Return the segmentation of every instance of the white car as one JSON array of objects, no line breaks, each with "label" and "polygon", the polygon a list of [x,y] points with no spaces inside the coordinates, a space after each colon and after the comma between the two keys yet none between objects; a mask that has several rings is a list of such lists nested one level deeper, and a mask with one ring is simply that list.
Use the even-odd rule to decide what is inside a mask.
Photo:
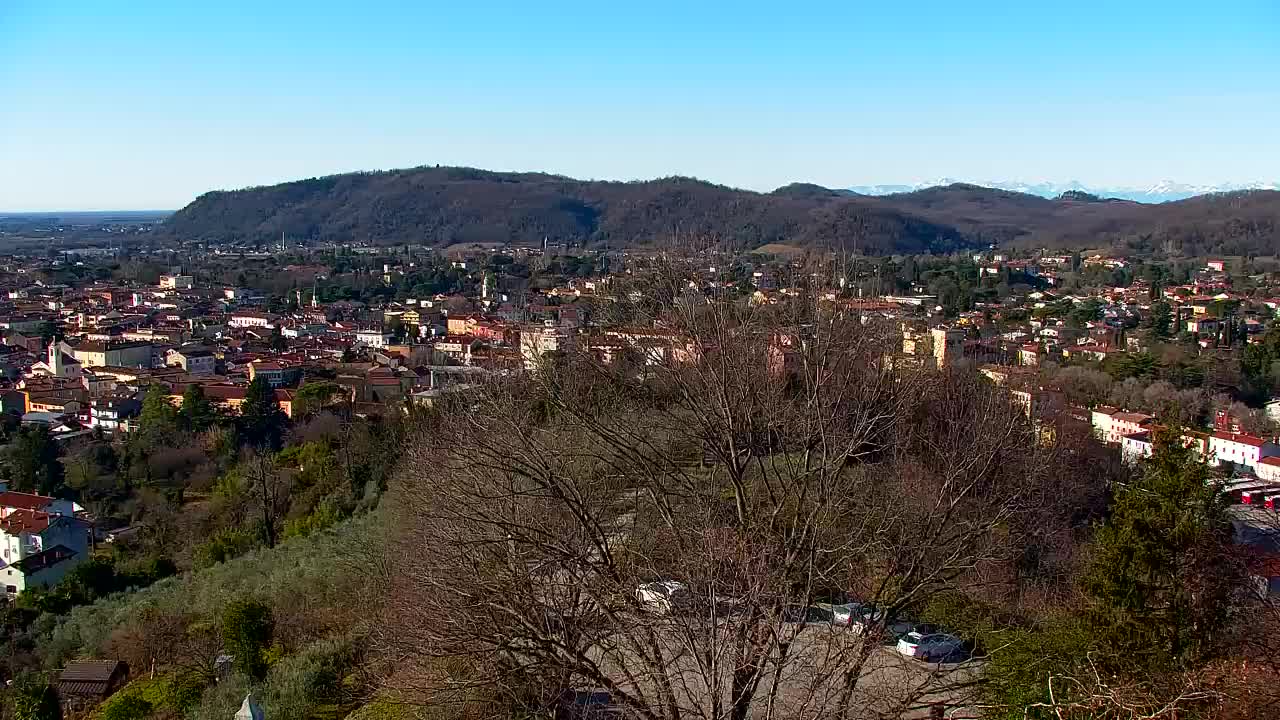
[{"label": "white car", "polygon": [[[886,619],[884,611],[873,605],[866,605],[858,608],[852,613],[847,626],[860,633],[868,633]],[[884,639],[890,644],[915,629],[915,624],[901,619],[890,618],[886,623]]]},{"label": "white car", "polygon": [[900,654],[927,662],[932,661],[942,661],[951,656],[962,651],[964,645],[963,641],[954,636],[943,633],[925,634],[913,631],[908,633],[899,639],[897,649]]},{"label": "white car", "polygon": [[855,618],[859,616],[863,610],[863,605],[859,603],[840,603],[836,604],[820,603],[817,606],[831,612],[831,624],[839,626],[848,626],[852,624]]},{"label": "white car", "polygon": [[635,597],[645,610],[662,614],[669,614],[691,606],[692,596],[686,584],[671,579],[641,584],[635,592]]}]

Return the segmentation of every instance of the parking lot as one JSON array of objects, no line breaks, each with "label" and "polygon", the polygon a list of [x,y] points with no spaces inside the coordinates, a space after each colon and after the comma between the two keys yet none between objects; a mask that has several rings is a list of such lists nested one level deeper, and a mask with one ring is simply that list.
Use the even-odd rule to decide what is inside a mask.
[{"label": "parking lot", "polygon": [[[948,717],[964,717],[963,708],[972,704],[973,682],[980,677],[982,662],[959,652],[941,662],[926,662],[902,655],[889,642],[870,642],[855,630],[816,623],[783,623],[783,638],[755,694],[751,717],[799,719],[829,717],[837,708],[848,705],[844,718],[927,718],[932,705],[942,704]],[[625,642],[595,648],[593,660],[615,677],[629,678],[619,686],[650,698],[668,696],[688,717],[712,717],[711,697],[729,698],[732,679],[732,621],[725,621],[716,633],[705,627],[690,627],[687,619],[667,617],[653,625],[653,636],[661,643],[664,660],[660,675],[653,664],[627,651]]]}]

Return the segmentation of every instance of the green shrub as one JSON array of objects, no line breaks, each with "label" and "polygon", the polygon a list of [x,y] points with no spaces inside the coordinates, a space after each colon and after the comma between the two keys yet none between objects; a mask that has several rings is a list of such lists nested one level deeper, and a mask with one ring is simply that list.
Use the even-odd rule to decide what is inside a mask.
[{"label": "green shrub", "polygon": [[196,567],[202,569],[239,557],[255,547],[258,543],[258,536],[254,533],[238,528],[227,528],[218,532],[207,541],[196,547],[194,554],[194,562]]},{"label": "green shrub", "polygon": [[139,692],[120,692],[109,698],[101,705],[96,716],[97,720],[138,720],[147,716],[155,709],[152,703],[143,698]]},{"label": "green shrub", "polygon": [[339,510],[331,502],[322,502],[313,512],[304,517],[287,521],[284,528],[283,537],[287,539],[293,537],[304,537],[312,533],[329,527],[335,524],[341,519]]}]

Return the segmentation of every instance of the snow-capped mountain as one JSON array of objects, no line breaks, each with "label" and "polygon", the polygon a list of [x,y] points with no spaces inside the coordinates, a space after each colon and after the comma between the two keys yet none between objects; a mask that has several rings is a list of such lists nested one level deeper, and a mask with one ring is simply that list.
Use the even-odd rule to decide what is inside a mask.
[{"label": "snow-capped mountain", "polygon": [[1105,198],[1116,198],[1147,203],[1163,203],[1211,193],[1247,190],[1280,190],[1280,181],[1267,182],[1227,183],[1215,185],[1186,184],[1173,181],[1161,181],[1149,187],[1124,187],[1088,186],[1076,181],[1059,182],[983,181],[959,180],[951,177],[916,183],[854,186],[847,189],[851,192],[868,195],[888,195],[959,183],[965,183],[1035,195],[1048,198],[1055,198],[1067,191],[1080,191]]}]

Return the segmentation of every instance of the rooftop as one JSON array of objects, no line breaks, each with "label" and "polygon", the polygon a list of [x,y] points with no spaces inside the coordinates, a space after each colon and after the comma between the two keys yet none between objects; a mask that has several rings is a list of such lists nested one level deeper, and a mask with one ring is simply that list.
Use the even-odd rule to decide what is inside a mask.
[{"label": "rooftop", "polygon": [[12,491],[0,492],[0,507],[31,510],[40,510],[52,503],[55,498],[35,494]]},{"label": "rooftop", "polygon": [[1212,437],[1221,440],[1258,447],[1265,445],[1267,441],[1261,437],[1240,433],[1234,433],[1222,431],[1212,433]]}]

